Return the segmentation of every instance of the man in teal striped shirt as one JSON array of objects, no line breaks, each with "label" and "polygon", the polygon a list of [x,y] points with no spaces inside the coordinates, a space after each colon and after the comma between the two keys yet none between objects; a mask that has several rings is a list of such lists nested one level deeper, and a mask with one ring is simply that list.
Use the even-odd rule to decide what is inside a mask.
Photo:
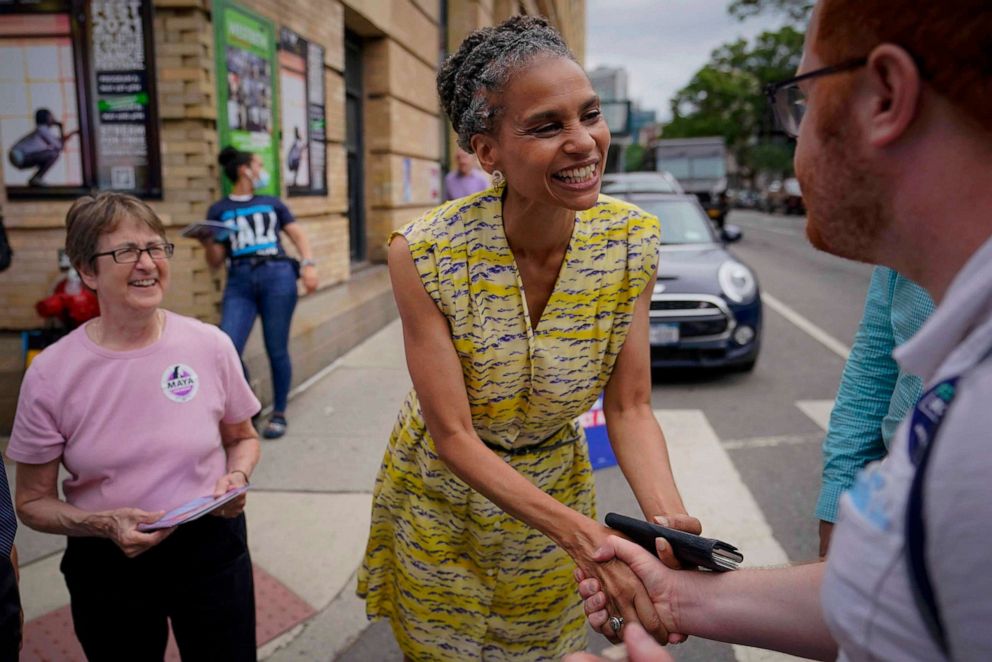
[{"label": "man in teal striped shirt", "polygon": [[935,309],[931,298],[922,288],[887,267],[876,267],[873,271],[866,298],[863,316],[842,375],[823,446],[824,461],[820,494],[815,512],[820,521],[820,555],[825,557],[841,494],[852,485],[858,472],[868,463],[884,457],[899,424],[921,395],[922,383],[917,376],[901,372],[891,352],[913,336]]}]

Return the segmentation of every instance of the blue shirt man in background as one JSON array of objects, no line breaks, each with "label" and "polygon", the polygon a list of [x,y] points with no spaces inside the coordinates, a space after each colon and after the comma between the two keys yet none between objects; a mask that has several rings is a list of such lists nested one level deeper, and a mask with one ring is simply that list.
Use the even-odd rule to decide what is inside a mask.
[{"label": "blue shirt man in background", "polygon": [[891,352],[914,335],[933,312],[934,304],[926,291],[891,269],[877,266],[873,271],[866,298],[863,316],[842,375],[823,446],[824,460],[820,493],[815,513],[820,521],[820,557],[826,556],[841,494],[852,486],[859,471],[866,465],[885,456],[899,424],[922,393],[922,383],[919,377],[901,371]]}]

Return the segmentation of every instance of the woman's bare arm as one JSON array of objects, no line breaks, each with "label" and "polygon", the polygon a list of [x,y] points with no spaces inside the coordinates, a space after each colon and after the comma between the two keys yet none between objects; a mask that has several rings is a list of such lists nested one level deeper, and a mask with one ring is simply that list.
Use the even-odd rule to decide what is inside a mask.
[{"label": "woman's bare arm", "polygon": [[649,285],[636,301],[632,324],[604,393],[604,412],[611,444],[621,469],[632,489],[645,516],[649,520],[658,515],[679,514],[686,512],[671,469],[665,437],[654,415],[651,400],[651,379],[649,333],[649,312],[652,289]]},{"label": "woman's bare arm", "polygon": [[39,531],[67,536],[98,537],[110,538],[129,556],[135,556],[160,542],[171,533],[172,528],[146,533],[137,530],[137,524],[154,522],[162,516],[165,512],[148,512],[133,508],[123,508],[98,512],[87,512],[58,499],[57,483],[60,458],[44,464],[17,463],[15,499],[15,505],[18,516],[25,525]]}]

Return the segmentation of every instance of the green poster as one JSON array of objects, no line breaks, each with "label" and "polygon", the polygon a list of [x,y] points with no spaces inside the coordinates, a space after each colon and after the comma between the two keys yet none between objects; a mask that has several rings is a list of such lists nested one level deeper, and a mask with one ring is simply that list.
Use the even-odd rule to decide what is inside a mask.
[{"label": "green poster", "polygon": [[[218,130],[221,150],[229,144],[240,150],[252,152],[260,156],[270,177],[269,182],[265,187],[258,189],[257,193],[278,196],[280,192],[279,144],[275,133],[278,123],[277,108],[275,32],[273,24],[225,0],[214,0],[214,15],[218,98]],[[231,188],[231,183],[222,174],[222,187],[226,194]]]}]

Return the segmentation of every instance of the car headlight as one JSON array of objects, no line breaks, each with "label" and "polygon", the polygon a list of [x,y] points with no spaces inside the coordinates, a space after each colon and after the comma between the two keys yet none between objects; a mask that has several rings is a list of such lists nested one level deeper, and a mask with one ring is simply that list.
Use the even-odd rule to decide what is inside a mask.
[{"label": "car headlight", "polygon": [[736,303],[746,303],[752,301],[757,291],[757,283],[751,270],[739,262],[730,260],[723,263],[718,270],[718,281],[722,291],[727,298]]}]

